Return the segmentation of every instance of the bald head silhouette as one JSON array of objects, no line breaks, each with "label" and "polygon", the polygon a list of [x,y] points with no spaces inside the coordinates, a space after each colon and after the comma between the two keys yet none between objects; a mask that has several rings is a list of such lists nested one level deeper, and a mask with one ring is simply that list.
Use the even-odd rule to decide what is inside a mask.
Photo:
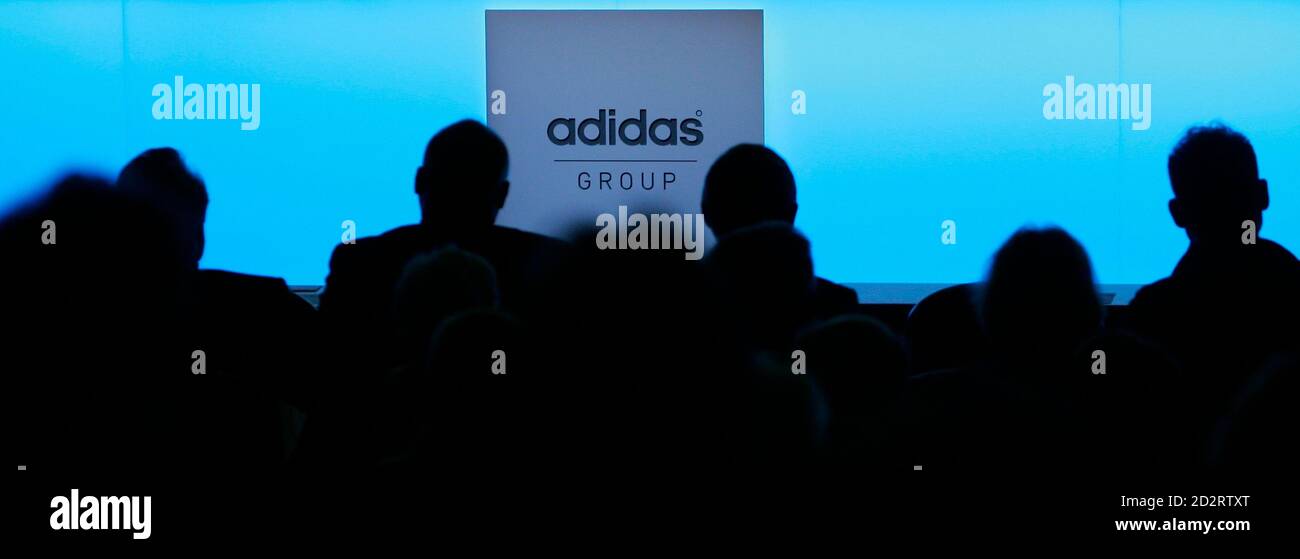
[{"label": "bald head silhouette", "polygon": [[701,207],[706,223],[716,236],[721,238],[737,230],[770,221],[793,224],[797,210],[795,182],[792,173],[783,159],[768,147],[755,144],[738,144],[718,158],[707,173],[701,203]]},{"label": "bald head silhouette", "polygon": [[493,225],[498,212],[505,202],[508,191],[508,156],[506,146],[497,135],[484,125],[473,120],[462,120],[439,131],[427,144],[422,165],[416,173],[415,190],[420,199],[423,224],[437,229],[448,230],[479,229]]}]

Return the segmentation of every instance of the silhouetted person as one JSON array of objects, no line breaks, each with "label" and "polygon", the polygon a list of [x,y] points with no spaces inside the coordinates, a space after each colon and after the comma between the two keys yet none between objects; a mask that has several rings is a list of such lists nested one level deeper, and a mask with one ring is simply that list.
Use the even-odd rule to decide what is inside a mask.
[{"label": "silhouetted person", "polygon": [[[701,201],[701,207],[705,221],[719,241],[740,229],[768,221],[776,221],[793,225],[798,208],[795,181],[792,173],[784,160],[768,147],[754,144],[739,144],[730,149],[717,159],[707,173]],[[856,310],[857,294],[851,289],[817,276],[813,303],[814,315],[824,318]]]},{"label": "silhouetted person", "polygon": [[792,342],[796,332],[816,318],[812,302],[815,296],[817,285],[808,241],[791,226],[781,221],[771,221],[740,229],[722,238],[705,260],[712,289],[724,319],[733,322],[729,331],[737,335],[753,349],[772,350],[783,353]]},{"label": "silhouetted person", "polygon": [[205,236],[204,227],[209,199],[206,187],[202,180],[188,169],[177,151],[171,148],[154,148],[143,152],[130,161],[121,171],[117,180],[117,189],[148,204],[168,217],[173,230],[172,238],[180,250],[180,256],[188,266],[197,269],[205,248]]},{"label": "silhouetted person", "polygon": [[1266,355],[1295,346],[1297,333],[1295,317],[1300,309],[1300,264],[1292,254],[1274,242],[1257,237],[1269,199],[1266,181],[1260,178],[1255,153],[1249,141],[1239,133],[1221,125],[1190,128],[1168,157],[1168,171],[1174,195],[1168,207],[1175,224],[1186,231],[1190,245],[1170,276],[1140,289],[1130,306],[1132,324],[1138,333],[1167,348],[1187,375],[1193,395],[1189,401],[1201,414],[1198,428],[1206,429],[1240,388],[1245,379],[1261,366]]},{"label": "silhouetted person", "polygon": [[48,501],[52,484],[81,487],[116,487],[122,494],[149,495],[171,502],[172,511],[188,520],[163,530],[156,511],[151,541],[181,541],[236,513],[254,535],[266,526],[260,511],[234,510],[233,504],[264,494],[247,483],[253,463],[234,470],[224,439],[230,426],[211,419],[223,409],[211,396],[217,377],[192,374],[192,345],[178,326],[185,322],[185,283],[190,272],[173,235],[170,220],[149,206],[118,191],[102,179],[71,177],[0,223],[0,254],[5,264],[0,279],[0,307],[6,326],[0,365],[5,412],[13,414],[5,430],[7,451],[37,475],[23,485]]},{"label": "silhouetted person", "polygon": [[1073,413],[1067,405],[1072,375],[1090,364],[1073,358],[1099,330],[1102,312],[1089,259],[1083,248],[1063,230],[1053,229],[1020,229],[997,252],[977,302],[990,350],[986,361],[969,369],[936,371],[910,378],[906,392],[912,458],[940,469],[1005,475],[1010,465],[1032,460],[1046,472],[1079,465],[1078,455],[1087,448],[1080,445]]},{"label": "silhouetted person", "polygon": [[[790,375],[788,355],[758,354],[752,349],[761,343],[752,333],[777,346],[788,347],[797,323],[783,319],[805,311],[813,277],[806,242],[785,223],[761,224],[750,242],[746,232],[724,239],[700,266],[671,251],[600,250],[588,240],[575,241],[575,275],[556,289],[552,297],[567,304],[541,332],[539,345],[549,350],[544,382],[534,384],[549,413],[536,418],[558,423],[548,440],[568,443],[562,455],[588,465],[582,476],[588,480],[644,476],[660,487],[721,473],[734,480],[742,471],[808,460],[824,429],[824,405],[806,376]],[[589,240],[595,231],[583,229],[572,238]]]},{"label": "silhouetted person", "polygon": [[428,461],[425,467],[453,468],[462,467],[513,469],[537,454],[533,448],[542,449],[547,432],[533,429],[537,424],[538,413],[551,403],[535,400],[537,393],[528,387],[536,379],[532,361],[535,357],[525,325],[504,313],[490,309],[477,309],[456,314],[443,321],[432,336],[426,361],[407,386],[423,417],[424,431],[415,441],[415,459]]},{"label": "silhouetted person", "polygon": [[830,459],[858,467],[866,465],[877,467],[889,466],[895,458],[889,454],[888,440],[890,423],[902,388],[906,371],[905,357],[897,337],[882,324],[867,316],[850,315],[837,317],[815,325],[800,333],[794,347],[803,352],[807,372],[822,388],[830,407],[829,438]]},{"label": "silhouetted person", "polygon": [[545,296],[542,288],[566,256],[566,245],[555,239],[494,224],[498,212],[505,203],[509,190],[507,149],[498,136],[482,124],[465,119],[438,132],[428,143],[414,182],[422,214],[420,224],[400,227],[378,236],[359,239],[353,244],[341,244],[335,249],[319,307],[330,329],[345,337],[345,344],[354,355],[343,360],[351,375],[367,376],[366,368],[382,371],[394,365],[392,304],[395,285],[408,260],[414,256],[450,244],[484,257],[496,272],[503,308],[527,319]]},{"label": "silhouetted person", "polygon": [[448,318],[462,312],[498,308],[499,297],[495,272],[483,258],[455,247],[446,247],[430,253],[413,257],[408,263],[396,285],[392,310],[403,348],[413,358],[409,364],[421,364],[428,352],[429,342],[435,330]]},{"label": "silhouetted person", "polygon": [[[770,467],[780,463],[797,463],[810,458],[824,443],[827,420],[825,399],[806,377],[791,375],[789,361],[798,331],[815,320],[817,285],[808,240],[785,221],[767,221],[738,229],[721,238],[704,261],[707,301],[714,317],[705,330],[709,332],[708,342],[694,350],[707,357],[692,359],[696,363],[708,363],[703,377],[710,380],[699,388],[712,399],[703,404],[728,411],[729,417],[714,422],[713,427],[730,424],[748,439],[737,439],[731,449],[736,458],[750,456],[751,466]],[[715,356],[744,356],[732,362]]]},{"label": "silhouetted person", "polygon": [[45,195],[0,221],[0,251],[5,263],[0,279],[0,307],[10,328],[5,335],[3,358],[6,411],[14,410],[13,451],[27,459],[35,472],[92,475],[153,475],[179,468],[204,468],[201,444],[195,440],[204,431],[192,429],[188,348],[176,335],[174,325],[181,319],[183,266],[163,215],[115,191],[100,179],[74,176],[63,179]]},{"label": "silhouetted person", "polygon": [[[314,420],[307,445],[318,444],[333,445],[321,451],[352,459],[360,458],[364,449],[370,461],[376,463],[392,460],[408,450],[412,440],[428,422],[425,418],[443,403],[433,401],[437,385],[426,369],[431,341],[444,324],[456,316],[469,312],[495,310],[499,304],[495,275],[489,264],[481,257],[454,247],[445,247],[426,254],[417,255],[409,261],[396,286],[392,308],[395,321],[396,345],[401,361],[395,369],[385,372],[383,384],[368,400],[351,403],[337,415],[335,424]],[[492,349],[480,352],[481,373],[487,375]],[[467,347],[457,347],[466,352],[474,351]]]},{"label": "silhouetted person", "polygon": [[979,308],[993,359],[1006,371],[1017,375],[1024,373],[1034,380],[1063,364],[1083,342],[1098,332],[1102,317],[1102,306],[1096,290],[1091,263],[1082,246],[1062,229],[1051,228],[1042,230],[1022,229],[1012,236],[997,252],[980,297]]},{"label": "silhouetted person", "polygon": [[226,402],[209,416],[214,423],[222,424],[224,443],[232,449],[229,454],[245,468],[282,463],[296,435],[293,405],[299,410],[310,407],[310,376],[314,371],[314,354],[302,351],[315,337],[315,311],[310,304],[292,292],[283,279],[216,270],[199,270],[205,244],[204,228],[209,198],[205,182],[187,168],[179,153],[171,148],[156,148],[143,152],[121,169],[116,188],[167,216],[174,243],[180,251],[178,256],[188,270],[185,332],[192,348],[203,351],[208,379],[227,394],[213,389],[213,399]]}]

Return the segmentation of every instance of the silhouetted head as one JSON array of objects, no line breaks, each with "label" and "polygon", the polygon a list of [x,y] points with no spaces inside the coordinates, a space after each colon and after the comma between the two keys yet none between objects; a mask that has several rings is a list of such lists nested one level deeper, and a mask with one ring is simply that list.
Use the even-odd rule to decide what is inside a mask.
[{"label": "silhouetted head", "polygon": [[433,333],[426,362],[408,388],[417,402],[428,428],[414,443],[419,460],[439,464],[439,472],[467,467],[476,469],[517,462],[530,453],[529,445],[543,437],[531,435],[540,415],[532,405],[537,393],[528,387],[531,358],[529,338],[523,323],[496,310],[475,310],[451,316]]},{"label": "silhouetted head", "polygon": [[760,347],[780,349],[792,341],[795,332],[810,319],[815,280],[809,242],[789,224],[772,221],[741,229],[721,239],[706,260],[718,302],[740,330],[745,331],[748,339],[758,343]]},{"label": "silhouetted head", "polygon": [[[169,328],[154,328],[159,324],[174,324],[184,262],[180,261],[174,239],[169,236],[169,219],[142,201],[114,189],[105,180],[73,175],[60,181],[43,196],[0,222],[0,253],[5,257],[5,289],[0,289],[0,305],[16,324],[26,324],[28,332],[46,332],[41,325],[48,321],[59,333],[49,343],[80,348],[74,356],[97,354],[87,344],[119,349],[115,355],[126,355],[132,350],[148,350]],[[120,328],[124,316],[138,322],[139,327]],[[24,318],[24,310],[36,313]]]},{"label": "silhouetted head", "polygon": [[427,226],[450,231],[488,227],[494,223],[498,212],[505,202],[508,191],[508,156],[506,146],[498,136],[483,124],[470,120],[462,120],[441,130],[431,139],[426,148],[422,165],[417,171],[415,189],[420,199],[423,223]]},{"label": "silhouetted head", "polygon": [[166,215],[174,222],[175,241],[186,260],[196,268],[204,250],[204,223],[209,200],[204,182],[187,168],[179,153],[174,148],[155,148],[143,152],[128,163],[122,170],[117,180],[117,187],[129,195],[143,201]]},{"label": "silhouetted head", "polygon": [[1218,124],[1191,128],[1178,143],[1168,159],[1168,172],[1175,197],[1169,203],[1169,210],[1176,224],[1185,230],[1192,242],[1225,243],[1239,243],[1244,220],[1254,221],[1256,232],[1262,225],[1262,213],[1269,205],[1267,182],[1259,177],[1256,156],[1248,138],[1230,128]]},{"label": "silhouetted head", "polygon": [[996,253],[982,294],[981,309],[983,322],[995,355],[1007,365],[1054,363],[1069,356],[1073,350],[1099,328],[1102,311],[1089,258],[1081,245],[1067,233],[1059,228],[1033,229],[1026,228],[1015,233]]},{"label": "silhouetted head", "polygon": [[467,310],[496,308],[499,299],[496,275],[490,264],[481,257],[455,247],[448,247],[430,253],[415,256],[406,265],[395,287],[392,314],[403,343],[409,352],[408,358],[423,355],[430,338],[441,323],[451,316]]},{"label": "silhouetted head", "polygon": [[117,190],[106,180],[79,176],[67,177],[39,198],[0,220],[0,251],[4,267],[0,279],[0,308],[7,325],[0,362],[7,383],[3,389],[14,418],[22,421],[11,444],[56,466],[88,472],[167,472],[182,455],[190,425],[178,416],[191,400],[171,379],[191,353],[178,334],[186,273],[170,234],[170,220],[148,205]]},{"label": "silhouetted head", "polygon": [[797,210],[795,181],[790,169],[782,158],[769,148],[754,144],[740,144],[730,149],[717,159],[707,173],[702,196],[701,207],[706,223],[718,238],[726,236],[738,229],[769,221],[775,221],[793,224]]},{"label": "silhouetted head", "polygon": [[857,315],[843,315],[815,325],[801,332],[795,348],[804,352],[808,373],[824,387],[833,415],[838,417],[871,415],[879,412],[896,398],[903,384],[905,375],[905,358],[897,337],[884,325],[869,317]]}]

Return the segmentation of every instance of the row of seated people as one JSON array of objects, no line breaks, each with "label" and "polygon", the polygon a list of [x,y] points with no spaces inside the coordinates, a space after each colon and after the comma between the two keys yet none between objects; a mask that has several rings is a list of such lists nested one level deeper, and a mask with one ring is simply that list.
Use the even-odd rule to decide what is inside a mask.
[{"label": "row of seated people", "polygon": [[152,471],[219,471],[238,476],[364,476],[515,464],[612,472],[692,466],[730,468],[816,463],[858,471],[1001,472],[1029,461],[1043,473],[1094,472],[1122,464],[1127,472],[1284,472],[1296,365],[1297,260],[1268,239],[1242,243],[1241,222],[1260,224],[1269,196],[1246,137],[1219,125],[1191,129],[1168,157],[1173,222],[1189,237],[1189,249],[1171,275],[1139,291],[1123,321],[1107,319],[1086,250],[1063,229],[1021,229],[997,251],[984,281],[942,289],[915,306],[900,333],[863,313],[852,290],[815,275],[809,241],[793,227],[798,207],[794,177],[781,157],[761,145],[737,145],[714,162],[704,184],[701,211],[718,241],[701,264],[659,251],[599,251],[585,229],[559,240],[494,224],[510,190],[507,147],[479,122],[462,121],[440,131],[429,142],[415,180],[422,222],[336,247],[318,311],[276,279],[201,268],[207,188],[171,148],[149,150],[127,164],[115,182],[72,176],[0,222],[0,306],[13,324],[3,355],[18,448],[35,468]]}]

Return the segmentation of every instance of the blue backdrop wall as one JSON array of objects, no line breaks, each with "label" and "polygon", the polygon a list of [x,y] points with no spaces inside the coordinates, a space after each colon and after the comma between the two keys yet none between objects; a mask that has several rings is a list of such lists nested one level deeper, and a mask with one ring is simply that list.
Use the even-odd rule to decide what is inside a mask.
[{"label": "blue backdrop wall", "polygon": [[[383,2],[130,2],[0,2],[0,108],[0,208],[7,208],[68,169],[111,174],[143,148],[175,145],[206,180],[212,195],[204,266],[287,277],[294,284],[320,284],[343,220],[353,220],[363,236],[417,219],[412,180],[425,142],[435,130],[462,117],[485,118],[484,10],[520,8],[764,8],[766,139],[790,161],[800,186],[799,227],[811,238],[819,274],[844,282],[957,282],[980,278],[992,252],[1015,228],[1027,224],[1061,224],[1084,242],[1104,283],[1145,283],[1168,273],[1186,243],[1166,214],[1165,156],[1187,126],[1217,118],[1244,131],[1254,143],[1273,196],[1263,235],[1293,246],[1300,240],[1300,33],[1300,3],[1275,1],[1032,1],[999,2],[929,1],[573,2],[393,1]],[[233,121],[177,122],[152,118],[152,87],[180,75],[198,82],[261,84],[260,126],[250,133]],[[1067,75],[1082,83],[1151,84],[1149,128],[1134,131],[1133,120],[1049,120],[1044,117],[1044,86],[1064,83]],[[957,245],[940,243],[944,219],[958,224]],[[795,89],[806,93],[806,115],[790,110]]]}]

